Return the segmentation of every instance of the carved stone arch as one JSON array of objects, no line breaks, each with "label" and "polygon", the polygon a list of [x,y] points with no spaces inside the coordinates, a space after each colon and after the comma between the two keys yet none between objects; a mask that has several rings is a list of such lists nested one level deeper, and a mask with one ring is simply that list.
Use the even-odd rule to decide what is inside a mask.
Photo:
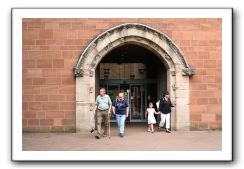
[{"label": "carved stone arch", "polygon": [[74,74],[76,78],[76,127],[77,131],[85,131],[90,130],[94,123],[91,111],[94,105],[95,97],[95,69],[102,59],[104,57],[111,51],[118,47],[122,46],[125,44],[136,44],[146,48],[155,54],[164,64],[167,70],[167,89],[171,94],[172,99],[177,105],[175,109],[173,110],[171,123],[173,128],[180,130],[189,130],[189,76],[195,75],[195,69],[188,64],[182,52],[174,43],[171,39],[164,34],[148,26],[137,23],[126,23],[117,26],[106,31],[98,36],[93,40],[89,44],[81,54],[74,69]]},{"label": "carved stone arch", "polygon": [[[85,49],[80,56],[75,67],[75,70],[80,69],[84,66],[86,67],[90,65],[86,65],[87,58],[93,58],[97,55],[102,56],[98,54],[102,49],[109,50],[113,48],[113,44],[116,40],[120,40],[122,44],[128,37],[133,37],[135,41],[139,42],[145,40],[152,42],[148,46],[156,46],[160,49],[164,50],[166,54],[170,56],[174,61],[176,63],[181,66],[182,70],[182,74],[190,76],[195,74],[195,70],[188,64],[184,56],[181,51],[168,36],[148,26],[142,24],[136,23],[126,23],[117,26],[106,31],[95,38]],[[79,76],[76,71],[74,75]]]},{"label": "carved stone arch", "polygon": [[[96,55],[90,63],[87,63],[87,65],[90,65],[90,68],[96,68],[96,67],[100,62],[100,61],[104,58],[100,56],[104,56],[113,50],[124,45],[130,44],[134,44],[140,46],[141,46],[147,49],[156,55],[164,64],[167,69],[168,69],[171,67],[175,67],[174,63],[170,56],[156,44],[153,42],[146,39],[140,39],[140,41],[134,39],[138,38],[134,36],[131,37],[125,38],[123,38],[123,42],[121,42],[121,39],[119,39],[115,41],[110,43],[111,47],[112,46],[114,47],[112,48],[107,49],[106,47]],[[151,43],[154,45],[149,45],[149,43]]]}]

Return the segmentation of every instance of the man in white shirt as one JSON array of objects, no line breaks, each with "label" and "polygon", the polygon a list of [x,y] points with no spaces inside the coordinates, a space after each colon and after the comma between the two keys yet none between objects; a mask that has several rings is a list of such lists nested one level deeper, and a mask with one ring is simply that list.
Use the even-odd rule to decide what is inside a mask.
[{"label": "man in white shirt", "polygon": [[[97,125],[96,123],[97,129],[97,133],[95,137],[98,139],[102,138],[101,137],[101,136],[105,136],[105,138],[108,134],[108,129],[111,107],[112,107],[112,103],[110,98],[106,93],[106,92],[105,88],[100,88],[99,93],[99,94],[96,99],[96,104],[94,110],[94,117],[97,109]],[[105,121],[104,133],[102,135],[101,130],[101,125],[103,118]]]}]

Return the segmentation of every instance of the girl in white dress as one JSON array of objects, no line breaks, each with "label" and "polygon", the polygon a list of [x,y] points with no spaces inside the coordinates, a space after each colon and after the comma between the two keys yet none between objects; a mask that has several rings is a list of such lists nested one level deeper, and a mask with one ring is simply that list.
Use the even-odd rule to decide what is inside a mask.
[{"label": "girl in white dress", "polygon": [[[148,132],[152,132],[153,133],[154,131],[153,124],[156,124],[156,120],[154,116],[154,114],[159,114],[161,113],[157,113],[153,107],[153,103],[151,102],[149,102],[149,109],[148,107],[145,113],[145,117],[148,118],[148,128]],[[147,116],[148,114],[148,117]]]}]

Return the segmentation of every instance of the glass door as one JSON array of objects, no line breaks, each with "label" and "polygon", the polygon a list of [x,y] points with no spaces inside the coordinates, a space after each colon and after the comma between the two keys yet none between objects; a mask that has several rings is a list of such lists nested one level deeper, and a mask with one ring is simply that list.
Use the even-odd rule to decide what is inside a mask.
[{"label": "glass door", "polygon": [[134,122],[139,121],[137,122],[145,121],[145,92],[144,85],[138,84],[140,85],[131,85],[130,88],[130,121],[132,122]]}]

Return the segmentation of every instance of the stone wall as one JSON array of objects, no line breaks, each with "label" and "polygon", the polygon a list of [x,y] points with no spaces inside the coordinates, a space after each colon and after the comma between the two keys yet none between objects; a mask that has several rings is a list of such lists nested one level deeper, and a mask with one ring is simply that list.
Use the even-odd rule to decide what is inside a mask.
[{"label": "stone wall", "polygon": [[222,26],[221,19],[162,19],[158,18],[152,19],[148,18],[144,19],[108,19],[44,19],[23,19],[23,131],[74,131],[76,114],[75,109],[75,102],[76,84],[73,72],[73,69],[80,55],[91,40],[103,32],[110,28],[126,22],[135,22],[147,25],[162,32],[172,39],[175,43],[182,51],[188,62],[196,68],[196,75],[190,77],[190,117],[191,129],[217,129],[221,128],[222,114],[221,116],[222,80],[222,56],[221,52],[222,38],[221,34]]}]

